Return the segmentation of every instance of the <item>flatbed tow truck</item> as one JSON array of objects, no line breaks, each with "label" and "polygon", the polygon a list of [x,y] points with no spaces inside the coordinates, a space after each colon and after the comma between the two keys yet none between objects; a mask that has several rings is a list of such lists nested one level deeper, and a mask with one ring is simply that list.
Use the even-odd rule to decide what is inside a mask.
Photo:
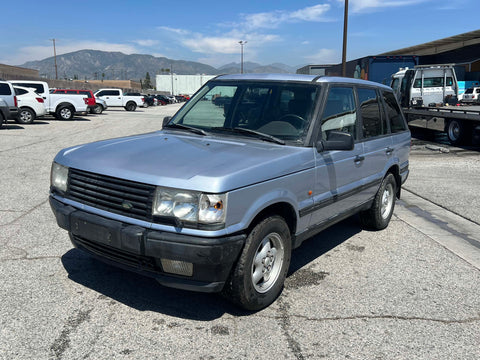
[{"label": "flatbed tow truck", "polygon": [[454,145],[468,144],[472,142],[478,142],[480,135],[480,106],[460,105],[462,106],[421,107],[412,107],[402,109],[405,115],[409,126],[418,127],[445,132],[450,142]]}]

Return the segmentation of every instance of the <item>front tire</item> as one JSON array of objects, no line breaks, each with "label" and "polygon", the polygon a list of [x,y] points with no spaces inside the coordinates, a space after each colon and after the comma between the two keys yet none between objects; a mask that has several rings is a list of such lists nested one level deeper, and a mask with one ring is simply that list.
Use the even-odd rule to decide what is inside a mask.
[{"label": "front tire", "polygon": [[70,120],[73,118],[74,114],[74,112],[72,108],[67,106],[63,106],[63,107],[58,108],[56,112],[56,118],[60,120]]},{"label": "front tire", "polygon": [[381,185],[375,197],[371,208],[360,213],[360,218],[364,226],[369,229],[376,230],[381,230],[387,227],[393,214],[396,198],[396,192],[397,184],[393,174],[389,173],[383,180]]},{"label": "front tire", "polygon": [[16,122],[22,124],[29,124],[33,123],[34,119],[35,119],[36,115],[34,111],[28,108],[21,108],[19,111],[18,118],[17,116]]},{"label": "front tire", "polygon": [[247,310],[257,311],[270,305],[281,293],[290,264],[291,254],[291,237],[290,230],[284,219],[279,216],[272,216],[265,219],[256,225],[247,237],[245,246],[226,286],[224,292],[230,300]]}]

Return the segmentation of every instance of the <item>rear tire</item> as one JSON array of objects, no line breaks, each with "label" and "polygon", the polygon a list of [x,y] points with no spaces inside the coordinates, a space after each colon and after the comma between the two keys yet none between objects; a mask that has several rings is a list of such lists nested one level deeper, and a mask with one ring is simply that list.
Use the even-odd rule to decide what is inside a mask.
[{"label": "rear tire", "polygon": [[72,119],[74,115],[74,111],[71,107],[67,106],[63,106],[59,108],[58,108],[55,114],[57,119],[62,120],[70,120]]},{"label": "rear tire", "polygon": [[91,110],[92,113],[97,114],[101,114],[103,111],[103,106],[99,104],[96,104]]},{"label": "rear tire", "polygon": [[34,111],[28,108],[20,108],[19,111],[18,116],[16,120],[17,123],[24,124],[32,124],[36,117],[36,115]]},{"label": "rear tire", "polygon": [[128,111],[135,111],[136,109],[136,105],[137,107],[136,103],[132,102],[128,102],[125,107],[125,110]]},{"label": "rear tire", "polygon": [[230,300],[245,309],[256,311],[264,308],[271,304],[279,295],[283,288],[285,279],[289,268],[291,256],[291,239],[290,230],[283,218],[279,216],[271,216],[258,223],[249,234],[242,252],[229,280],[225,286],[224,293]]},{"label": "rear tire", "polygon": [[383,180],[370,209],[360,212],[360,218],[362,223],[366,228],[374,230],[381,230],[387,227],[393,214],[396,198],[396,190],[397,186],[394,174],[388,173]]},{"label": "rear tire", "polygon": [[462,120],[452,119],[448,121],[446,130],[447,134],[449,140],[452,145],[457,145],[464,144],[468,143],[468,138],[469,134],[468,127]]}]

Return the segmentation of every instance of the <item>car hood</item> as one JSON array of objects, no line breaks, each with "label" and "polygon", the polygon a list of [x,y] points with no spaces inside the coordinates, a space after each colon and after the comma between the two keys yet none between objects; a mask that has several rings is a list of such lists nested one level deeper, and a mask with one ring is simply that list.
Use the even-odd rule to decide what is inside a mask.
[{"label": "car hood", "polygon": [[313,148],[297,147],[277,144],[245,138],[206,136],[200,136],[170,131],[159,131],[159,132],[95,142],[64,149],[56,156],[55,161],[66,166],[82,170],[154,185],[216,193],[224,192],[311,168],[314,166]]}]

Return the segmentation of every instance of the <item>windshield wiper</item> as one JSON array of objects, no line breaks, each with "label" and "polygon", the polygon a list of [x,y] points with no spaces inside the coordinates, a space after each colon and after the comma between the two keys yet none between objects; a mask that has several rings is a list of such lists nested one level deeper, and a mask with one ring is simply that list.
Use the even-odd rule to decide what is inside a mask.
[{"label": "windshield wiper", "polygon": [[189,131],[193,133],[205,136],[209,134],[208,133],[201,129],[197,128],[182,124],[175,123],[171,123],[164,126],[164,128],[180,129]]},{"label": "windshield wiper", "polygon": [[240,133],[248,135],[252,135],[262,140],[263,140],[275,143],[282,145],[286,145],[284,141],[274,136],[264,133],[249,129],[245,128],[237,127],[233,128],[215,127],[211,130],[227,131],[236,133]]}]

